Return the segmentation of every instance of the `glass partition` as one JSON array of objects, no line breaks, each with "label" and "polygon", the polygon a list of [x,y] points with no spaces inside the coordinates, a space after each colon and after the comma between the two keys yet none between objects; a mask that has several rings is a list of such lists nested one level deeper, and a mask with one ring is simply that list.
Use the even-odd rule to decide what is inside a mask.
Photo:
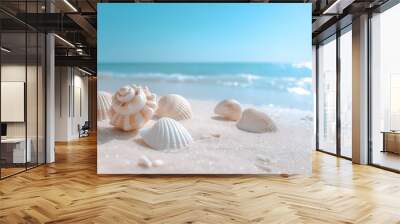
[{"label": "glass partition", "polygon": [[3,33],[1,35],[1,45],[2,49],[1,64],[1,123],[2,127],[1,152],[1,174],[3,178],[25,170],[27,162],[31,162],[31,152],[27,143],[26,136],[27,131],[26,118],[26,90],[27,72],[26,61],[27,57],[26,46],[26,32]]},{"label": "glass partition", "polygon": [[340,150],[341,156],[352,158],[352,37],[351,26],[342,32],[340,39],[340,102],[340,121],[341,123],[340,128],[340,133],[341,145]]},{"label": "glass partition", "polygon": [[38,130],[38,106],[38,90],[37,86],[38,82],[38,65],[37,67],[38,59],[38,51],[37,47],[38,37],[37,33],[29,31],[27,34],[27,85],[26,101],[27,123],[27,150],[31,152],[30,155],[30,160],[27,164],[28,168],[32,167],[37,165],[38,153],[37,154],[38,144],[37,134]]},{"label": "glass partition", "polygon": [[336,153],[336,83],[336,37],[334,36],[324,43],[320,44],[318,48],[318,114],[319,118],[318,127],[318,142],[319,150],[325,151],[331,153]]},{"label": "glass partition", "polygon": [[[17,20],[11,16],[0,12],[0,45],[1,49],[0,66],[0,88],[1,92],[0,103],[1,136],[0,153],[0,177],[1,179],[37,166],[37,165],[45,163],[45,71],[45,60],[46,56],[45,49],[46,40],[44,34],[32,27]],[[44,1],[35,1],[25,2],[19,1],[17,13],[40,13],[44,9],[38,5],[43,5]],[[6,2],[1,2],[0,6],[5,6]]]},{"label": "glass partition", "polygon": [[371,97],[371,113],[370,113],[372,124],[371,123],[372,150],[370,159],[373,164],[384,167],[400,171],[400,76],[400,65],[399,61],[400,43],[400,34],[398,31],[398,21],[400,21],[400,3],[384,12],[374,15],[371,20],[372,48]]}]

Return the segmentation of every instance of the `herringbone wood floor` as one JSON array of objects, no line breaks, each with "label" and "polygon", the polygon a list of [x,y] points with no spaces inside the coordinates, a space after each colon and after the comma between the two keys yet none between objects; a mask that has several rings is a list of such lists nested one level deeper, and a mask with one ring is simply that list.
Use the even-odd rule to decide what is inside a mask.
[{"label": "herringbone wood floor", "polygon": [[316,152],[314,156],[313,174],[311,177],[295,176],[286,177],[276,176],[129,176],[100,176],[96,174],[96,139],[92,137],[80,141],[57,145],[57,163],[40,167],[10,178],[0,181],[0,223],[172,223],[335,223],[400,223],[400,175],[366,166],[352,165],[349,161]]}]

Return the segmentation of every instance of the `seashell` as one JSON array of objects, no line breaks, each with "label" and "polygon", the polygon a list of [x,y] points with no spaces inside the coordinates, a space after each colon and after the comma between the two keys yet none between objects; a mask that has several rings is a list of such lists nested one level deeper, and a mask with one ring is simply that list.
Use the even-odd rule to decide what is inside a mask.
[{"label": "seashell", "polygon": [[112,94],[103,91],[99,91],[97,94],[97,121],[101,121],[104,120],[109,119],[109,110],[111,106],[112,96]]},{"label": "seashell", "polygon": [[153,161],[153,166],[155,167],[159,167],[164,165],[164,161],[159,159]]},{"label": "seashell", "polygon": [[190,119],[192,116],[192,111],[190,103],[183,97],[179,95],[175,94],[168,94],[170,95],[162,96],[158,102],[158,108],[155,114],[159,117],[169,117],[174,119],[175,120],[183,120]]},{"label": "seashell", "polygon": [[170,118],[160,118],[150,129],[142,130],[140,134],[143,138],[144,142],[152,148],[157,150],[170,149],[176,149],[183,148],[189,145],[193,140],[189,132],[184,128],[182,124]]},{"label": "seashell", "polygon": [[237,124],[237,127],[242,130],[250,132],[258,133],[269,132],[273,132],[277,131],[277,128],[275,124],[271,118],[265,113],[252,108],[251,108],[244,110],[240,119]]},{"label": "seashell", "polygon": [[212,137],[216,138],[220,138],[221,136],[221,134],[220,134],[214,133],[216,134],[211,134]]},{"label": "seashell", "polygon": [[112,101],[110,111],[110,124],[122,130],[126,131],[130,131],[139,129],[144,126],[147,121],[151,119],[153,115],[157,108],[157,104],[156,95],[151,93],[147,87],[135,86],[124,86],[117,91],[112,98]]},{"label": "seashell", "polygon": [[226,99],[228,100],[224,100],[217,104],[217,105],[214,110],[214,113],[228,120],[232,120],[235,121],[239,120],[241,115],[242,109],[240,104],[238,101],[231,99]]},{"label": "seashell", "polygon": [[151,168],[153,165],[152,161],[146,156],[141,156],[143,157],[139,158],[138,163],[137,162],[138,166],[145,168]]}]

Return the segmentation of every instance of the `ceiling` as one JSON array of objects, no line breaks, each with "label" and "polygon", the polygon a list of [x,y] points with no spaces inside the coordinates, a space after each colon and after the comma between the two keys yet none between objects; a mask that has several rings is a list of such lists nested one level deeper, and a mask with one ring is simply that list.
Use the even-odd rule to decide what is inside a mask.
[{"label": "ceiling", "polygon": [[[123,1],[119,0],[47,0],[47,5],[45,0],[1,0],[0,5],[0,19],[2,31],[6,33],[15,33],[13,34],[7,34],[5,38],[10,38],[16,42],[22,39],[16,33],[27,28],[41,32],[54,32],[59,36],[55,38],[56,50],[56,65],[80,66],[96,74],[96,60],[97,56],[96,45],[96,38],[97,22],[96,7],[97,3],[114,2],[112,3],[123,2],[204,2],[200,0],[189,1],[169,0],[127,0]],[[215,0],[210,2],[249,2],[258,3],[262,2],[275,3],[312,3],[312,10],[313,42],[315,43],[334,32],[339,20],[346,21],[345,17],[351,24],[351,17],[367,10],[372,9],[382,4],[388,0],[263,0],[237,1]],[[341,22],[344,27],[346,22]]]}]

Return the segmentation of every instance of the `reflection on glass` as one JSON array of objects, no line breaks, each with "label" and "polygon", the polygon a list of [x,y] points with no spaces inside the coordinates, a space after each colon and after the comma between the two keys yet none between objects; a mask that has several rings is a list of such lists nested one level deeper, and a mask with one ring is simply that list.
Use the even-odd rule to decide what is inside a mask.
[{"label": "reflection on glass", "polygon": [[336,153],[336,41],[334,38],[333,40],[325,44],[319,46],[318,51],[318,82],[319,102],[318,106],[319,118],[319,134],[318,132],[319,140],[319,149],[332,153]]},{"label": "reflection on glass", "polygon": [[37,55],[37,41],[38,41],[36,32],[28,32],[27,35],[27,83],[27,97],[26,101],[27,105],[27,141],[29,145],[31,153],[30,154],[30,160],[27,164],[27,168],[33,167],[37,165],[37,152],[38,148],[37,139],[37,72],[38,74],[37,65],[38,60]]},{"label": "reflection on glass", "polygon": [[372,140],[373,144],[372,151],[372,162],[378,165],[398,170],[400,170],[400,107],[399,103],[400,95],[400,65],[398,55],[400,51],[400,34],[398,31],[398,21],[400,21],[400,5],[397,5],[382,13],[375,15],[372,19],[372,50],[374,53],[372,56],[372,102]]},{"label": "reflection on glass", "polygon": [[37,114],[38,116],[38,134],[37,138],[38,156],[37,155],[38,164],[42,164],[45,163],[45,68],[44,70],[45,64],[45,56],[46,58],[45,49],[45,35],[39,32],[38,37],[38,66],[37,64],[38,73],[37,80],[38,84],[37,88],[38,92],[38,106],[37,104],[38,110]]},{"label": "reflection on glass", "polygon": [[340,40],[340,67],[341,71],[340,84],[340,104],[341,136],[341,155],[347,157],[352,158],[352,34],[351,30],[341,35]]}]

